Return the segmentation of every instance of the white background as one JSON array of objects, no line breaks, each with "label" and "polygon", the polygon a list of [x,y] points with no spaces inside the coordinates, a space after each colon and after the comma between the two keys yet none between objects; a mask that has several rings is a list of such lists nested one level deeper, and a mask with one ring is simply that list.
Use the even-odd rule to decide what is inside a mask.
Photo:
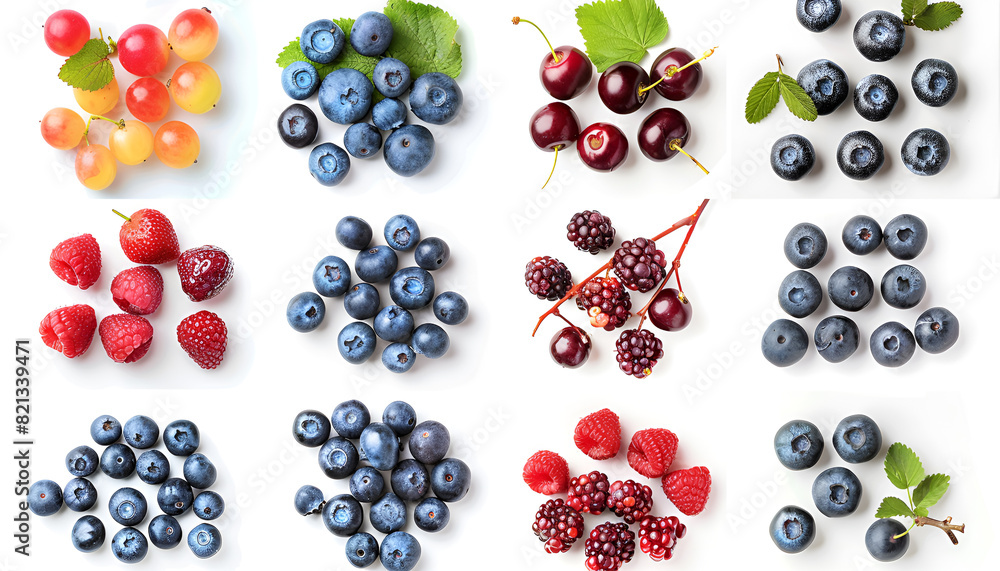
[{"label": "white background", "polygon": [[[386,404],[399,398],[452,429],[452,452],[474,470],[473,489],[453,510],[451,526],[434,536],[415,531],[423,546],[421,569],[497,568],[580,569],[583,545],[562,556],[545,555],[529,528],[541,498],[519,478],[524,459],[540,448],[562,452],[575,474],[601,468],[614,478],[638,477],[623,461],[598,463],[583,456],[571,442],[577,419],[607,405],[623,417],[624,450],[634,430],[665,426],[681,438],[675,467],[709,466],[715,483],[706,512],[684,520],[690,529],[669,566],[685,569],[742,565],[751,560],[773,568],[807,563],[835,568],[871,566],[862,541],[880,497],[893,493],[876,462],[857,467],[866,491],[860,513],[835,522],[818,516],[819,539],[800,557],[783,556],[767,539],[766,525],[777,508],[792,502],[812,509],[809,492],[815,473],[837,463],[832,449],[807,473],[784,472],[770,448],[774,430],[791,418],[809,418],[828,436],[841,417],[864,411],[881,425],[886,443],[903,440],[922,456],[928,470],[950,473],[953,487],[931,515],[951,515],[970,526],[956,548],[936,529],[916,530],[907,563],[978,567],[994,552],[987,497],[996,463],[989,454],[994,373],[987,356],[996,344],[997,280],[996,203],[906,200],[926,194],[910,184],[905,192],[878,178],[848,201],[732,201],[743,183],[730,172],[729,129],[736,146],[743,113],[731,95],[749,88],[746,67],[727,58],[754,55],[770,70],[771,47],[734,38],[765,12],[740,0],[662,4],[672,28],[662,48],[679,45],[697,53],[717,43],[723,47],[705,64],[706,82],[697,96],[679,104],[696,130],[690,149],[714,174],[707,178],[683,158],[651,164],[635,149],[624,168],[611,175],[591,172],[567,152],[547,190],[539,191],[552,159],[532,146],[525,131],[529,114],[549,100],[536,79],[545,44],[533,29],[508,23],[515,14],[542,24],[554,44],[583,46],[569,2],[511,2],[500,8],[441,1],[461,25],[465,111],[454,124],[434,128],[439,153],[426,175],[399,180],[377,159],[356,162],[344,185],[330,190],[313,182],[306,169],[307,151],[288,149],[274,137],[274,119],[287,104],[273,59],[306,22],[323,17],[357,15],[382,4],[368,1],[337,14],[315,1],[296,11],[215,5],[223,39],[210,61],[221,74],[225,93],[218,109],[190,120],[202,136],[203,160],[185,172],[170,171],[154,162],[126,170],[109,190],[91,194],[74,181],[71,154],[50,149],[37,139],[35,122],[52,105],[72,106],[72,94],[53,77],[60,60],[47,51],[39,35],[27,38],[21,21],[46,12],[42,3],[22,7],[9,20],[6,57],[37,86],[30,97],[3,94],[19,137],[6,140],[8,205],[0,214],[0,249],[6,270],[3,338],[32,337],[34,351],[33,478],[66,481],[63,454],[88,439],[88,423],[99,414],[153,416],[162,426],[179,417],[200,425],[205,451],[221,468],[217,488],[227,499],[223,551],[212,562],[198,562],[184,546],[168,553],[152,548],[141,568],[256,568],[282,565],[348,569],[341,539],[331,537],[318,520],[305,521],[292,510],[292,495],[301,484],[316,484],[329,496],[348,491],[346,482],[328,481],[318,470],[314,452],[294,444],[288,432],[294,414],[309,407],[329,412],[342,400],[361,397],[377,417]],[[893,318],[910,325],[923,307],[947,305],[962,319],[962,342],[943,356],[916,355],[908,366],[890,372],[876,365],[864,347],[846,363],[831,366],[812,352],[794,368],[776,370],[759,356],[759,331],[779,315],[775,295],[780,280],[792,269],[780,252],[784,235],[796,222],[811,221],[826,230],[832,250],[816,272],[822,283],[839,266],[856,262],[876,279],[895,262],[882,250],[862,260],[847,254],[837,237],[846,219],[865,212],[884,222],[903,211],[920,215],[930,226],[931,244],[915,262],[928,279],[929,293],[919,308],[904,314],[877,301],[857,319],[865,338],[876,325]],[[666,356],[642,382],[620,374],[613,359],[614,333],[594,332],[595,350],[585,368],[569,372],[553,365],[546,342],[561,326],[552,318],[531,338],[535,318],[549,306],[524,293],[523,266],[534,255],[556,255],[581,279],[604,261],[571,248],[563,229],[572,212],[596,208],[612,218],[622,240],[655,234],[690,213],[705,195],[723,197],[712,201],[688,249],[680,275],[696,312],[693,324],[681,333],[663,335]],[[310,288],[310,269],[325,254],[354,258],[332,238],[335,222],[347,214],[362,216],[378,231],[391,214],[413,214],[425,235],[444,237],[452,247],[452,262],[435,275],[439,289],[460,291],[473,306],[468,322],[450,328],[453,349],[439,361],[420,359],[408,375],[391,375],[375,359],[359,368],[343,362],[333,346],[336,333],[348,320],[337,299],[328,304],[327,323],[310,335],[297,334],[284,323],[283,306],[292,295]],[[185,300],[172,263],[160,268],[168,285],[163,306],[152,318],[156,336],[148,357],[130,366],[111,364],[97,340],[86,355],[71,362],[43,347],[34,331],[43,314],[63,304],[91,303],[102,317],[115,309],[106,290],[115,273],[129,266],[117,243],[118,221],[109,208],[130,212],[143,207],[158,207],[174,222],[183,249],[213,243],[233,254],[237,275],[222,296],[199,304]],[[18,569],[49,568],[69,561],[84,569],[114,565],[108,544],[96,555],[77,554],[68,540],[75,514],[65,510],[53,518],[34,518],[31,560],[5,551],[2,560]],[[175,344],[173,330],[181,318],[203,308],[218,312],[230,326],[230,349],[217,371],[200,371]],[[102,279],[86,293],[63,283],[47,268],[48,251],[61,240],[85,232],[93,233],[103,248]],[[104,8],[69,2],[112,36],[143,20],[165,27],[180,8],[170,1]],[[631,134],[658,99],[633,116],[617,117],[602,108],[594,87],[572,103],[583,123],[610,119]],[[983,163],[963,148],[970,183],[941,185],[949,191],[996,195],[995,160]],[[826,167],[809,196],[842,196],[843,182]],[[116,528],[103,507],[116,485],[98,475],[100,515],[112,536]],[[777,11],[791,39],[806,34],[785,5]],[[338,142],[344,129],[322,121],[321,139]],[[658,515],[677,513],[658,489],[653,498]],[[993,20],[965,16],[964,38]],[[682,231],[658,243],[671,258],[679,245]],[[630,569],[659,568],[638,552]],[[810,332],[830,304],[802,323]],[[570,302],[565,313],[580,325],[586,322]],[[758,188],[775,188],[767,165]],[[995,132],[984,127],[976,140],[995,141]],[[981,121],[967,107],[962,119]],[[921,47],[936,40],[920,34]],[[636,310],[648,296],[633,297]]]}]

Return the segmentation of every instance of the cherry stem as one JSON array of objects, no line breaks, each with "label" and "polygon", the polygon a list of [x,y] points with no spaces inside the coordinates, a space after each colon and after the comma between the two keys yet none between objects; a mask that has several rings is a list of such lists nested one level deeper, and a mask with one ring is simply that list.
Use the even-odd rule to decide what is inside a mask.
[{"label": "cherry stem", "polygon": [[640,94],[655,88],[659,84],[665,80],[671,78],[676,74],[704,60],[713,55],[716,49],[720,49],[718,45],[705,52],[701,58],[692,61],[680,67],[671,67],[666,70],[664,76],[649,86],[644,87],[639,90]]},{"label": "cherry stem", "polygon": [[670,149],[681,153],[686,156],[694,162],[706,175],[710,174],[709,172],[699,161],[689,154],[675,142],[673,140],[669,147]]},{"label": "cherry stem", "polygon": [[127,221],[131,222],[131,218],[114,209],[112,209],[113,212],[119,216]]},{"label": "cherry stem", "polygon": [[783,61],[780,55],[781,54],[776,54],[776,56],[778,63],[778,69],[779,73],[782,73],[782,69]]},{"label": "cherry stem", "polygon": [[[652,238],[654,242],[684,227],[689,226],[687,234],[675,258],[672,268],[663,281],[664,284],[680,264],[680,259],[692,234],[695,225],[709,202],[709,199],[704,199],[696,211],[692,214],[676,222],[670,227]],[[613,257],[588,277],[572,287],[568,292],[547,311],[540,316],[532,333],[534,337],[544,320],[552,314],[560,315],[558,309],[563,303],[572,298],[591,280],[598,276],[601,272],[608,271],[612,267]],[[648,305],[642,311],[648,310]]]},{"label": "cherry stem", "polygon": [[958,539],[954,532],[964,533],[966,524],[958,525],[951,524],[952,519],[950,516],[942,521],[927,517],[919,516],[915,518],[912,526],[904,532],[893,537],[897,539],[905,535],[915,526],[922,526],[927,525],[941,529],[949,536],[953,544],[958,545]]},{"label": "cherry stem", "polygon": [[541,188],[544,189],[550,181],[554,173],[556,166],[559,151],[562,146],[563,145],[559,145],[554,148],[554,158],[552,168],[548,177],[545,182]]},{"label": "cherry stem", "polygon": [[578,333],[583,337],[587,334],[577,326],[562,315],[559,311],[555,311],[554,314],[564,321]]},{"label": "cherry stem", "polygon": [[544,33],[539,26],[538,26],[532,21],[515,16],[512,18],[512,22],[515,26],[521,22],[529,24],[539,31],[543,38],[546,42],[552,54],[554,62],[558,63],[559,59],[552,45],[549,41]]}]

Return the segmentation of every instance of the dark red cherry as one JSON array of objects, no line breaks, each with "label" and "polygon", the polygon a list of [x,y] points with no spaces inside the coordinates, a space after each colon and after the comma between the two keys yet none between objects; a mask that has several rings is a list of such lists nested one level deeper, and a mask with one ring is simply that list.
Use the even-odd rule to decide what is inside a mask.
[{"label": "dark red cherry", "polygon": [[592,169],[604,172],[610,172],[616,169],[624,163],[628,155],[628,141],[624,134],[619,128],[612,124],[599,122],[591,125],[582,131],[577,141],[577,148],[582,161]]},{"label": "dark red cherry", "polygon": [[650,84],[650,78],[644,69],[637,64],[627,61],[622,61],[607,68],[601,76],[598,85],[598,92],[601,99],[608,108],[615,113],[624,114],[633,113],[642,107],[648,96],[647,88]]},{"label": "dark red cherry", "polygon": [[648,158],[655,161],[667,161],[679,153],[678,148],[682,148],[687,144],[690,134],[691,127],[689,122],[681,112],[672,108],[663,108],[653,112],[644,119],[638,134],[638,141],[641,152]]},{"label": "dark red cherry", "polygon": [[546,91],[553,97],[560,100],[568,100],[576,97],[583,93],[591,82],[593,74],[593,67],[591,62],[584,52],[571,46],[561,46],[554,49],[555,57],[552,52],[545,54],[541,63],[539,71],[540,80]]},{"label": "dark red cherry", "polygon": [[[697,63],[679,71],[675,71],[696,60],[694,55],[682,48],[670,48],[656,58],[649,73],[650,81],[654,83],[656,92],[667,99],[674,101],[679,101],[689,98],[698,90],[703,80],[703,69],[701,64]],[[672,75],[666,76],[672,71]],[[657,83],[662,77],[663,80]]]},{"label": "dark red cherry", "polygon": [[648,316],[651,322],[657,327],[663,330],[672,332],[681,330],[688,326],[692,317],[692,309],[689,300],[682,292],[672,288],[663,288],[654,298],[649,307]]},{"label": "dark red cherry", "polygon": [[592,344],[589,335],[579,329],[570,326],[564,328],[555,334],[550,343],[550,353],[554,361],[565,368],[577,368],[584,364],[589,357],[592,348]]},{"label": "dark red cherry", "polygon": [[532,115],[529,125],[529,131],[533,141],[538,148],[550,152],[567,147],[575,143],[580,133],[580,126],[578,118],[574,111],[566,104],[561,102],[552,102],[540,108]]}]

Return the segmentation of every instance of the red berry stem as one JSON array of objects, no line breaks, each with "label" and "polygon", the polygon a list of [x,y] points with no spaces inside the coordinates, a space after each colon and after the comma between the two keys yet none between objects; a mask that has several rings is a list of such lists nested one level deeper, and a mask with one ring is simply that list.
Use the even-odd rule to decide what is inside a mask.
[{"label": "red berry stem", "polygon": [[516,25],[522,22],[529,24],[539,31],[543,38],[546,42],[551,52],[553,57],[553,61],[557,63],[559,62],[559,58],[554,49],[552,45],[549,41],[547,37],[538,25],[528,20],[516,16],[512,18],[512,23]]},{"label": "red berry stem", "polygon": [[112,209],[113,212],[119,216],[127,221],[131,222],[131,218],[114,209]]}]

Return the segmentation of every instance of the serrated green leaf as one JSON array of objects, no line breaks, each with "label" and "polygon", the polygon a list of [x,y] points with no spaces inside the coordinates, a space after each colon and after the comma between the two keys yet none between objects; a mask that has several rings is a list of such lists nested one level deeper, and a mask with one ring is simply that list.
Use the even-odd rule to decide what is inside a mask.
[{"label": "serrated green leaf", "polygon": [[924,507],[918,507],[914,510],[914,514],[919,517],[928,517],[929,513],[928,508]]},{"label": "serrated green leaf", "polygon": [[752,87],[747,97],[745,111],[746,120],[751,124],[760,123],[776,106],[780,97],[779,72],[769,72]]},{"label": "serrated green leaf", "polygon": [[902,0],[902,11],[904,24],[913,24],[913,18],[927,8],[928,0]]},{"label": "serrated green leaf", "polygon": [[389,0],[384,11],[394,27],[393,38],[385,55],[404,61],[410,69],[412,78],[431,72],[442,72],[454,78],[461,74],[462,66],[461,46],[454,40],[459,27],[457,22],[445,11],[437,7],[405,0]]},{"label": "serrated green leaf", "polygon": [[919,457],[909,448],[904,444],[897,442],[889,446],[884,465],[886,474],[891,483],[898,488],[904,490],[917,485],[924,478],[925,472]]},{"label": "serrated green leaf", "polygon": [[584,39],[587,55],[596,67],[598,72],[602,73],[613,64],[623,61],[639,63],[646,54],[648,49],[662,42],[670,28],[665,16],[654,0],[603,0],[579,6],[576,10],[577,21]]},{"label": "serrated green leaf", "polygon": [[896,497],[889,496],[883,499],[876,512],[875,516],[878,518],[886,518],[899,516],[914,517],[914,513],[904,501]]},{"label": "serrated green leaf", "polygon": [[[343,68],[351,68],[362,72],[371,79],[374,71],[374,67],[379,58],[364,56],[356,52],[347,41],[340,55],[332,62],[328,64],[317,63],[308,59],[301,50],[298,37],[285,47],[279,54],[276,63],[283,68],[294,62],[299,61],[309,63],[316,68],[321,80],[333,71]],[[334,19],[333,21],[342,29],[348,38],[354,22],[354,19]]]},{"label": "serrated green leaf", "polygon": [[791,77],[783,72],[779,72],[779,85],[782,98],[791,113],[797,117],[806,121],[815,121],[818,116],[818,112],[813,100],[799,84]]},{"label": "serrated green leaf", "polygon": [[918,15],[914,18],[913,22],[915,26],[921,29],[931,31],[936,31],[944,29],[948,27],[962,16],[963,10],[961,6],[954,2],[939,2],[929,5]]},{"label": "serrated green leaf", "polygon": [[95,91],[104,87],[114,78],[114,67],[109,58],[112,52],[110,45],[102,38],[89,39],[78,52],[66,60],[58,74],[59,79],[76,88],[86,91]]},{"label": "serrated green leaf", "polygon": [[913,502],[917,509],[926,509],[931,507],[938,502],[948,489],[950,480],[949,476],[939,473],[926,476],[917,486],[913,493]]}]

